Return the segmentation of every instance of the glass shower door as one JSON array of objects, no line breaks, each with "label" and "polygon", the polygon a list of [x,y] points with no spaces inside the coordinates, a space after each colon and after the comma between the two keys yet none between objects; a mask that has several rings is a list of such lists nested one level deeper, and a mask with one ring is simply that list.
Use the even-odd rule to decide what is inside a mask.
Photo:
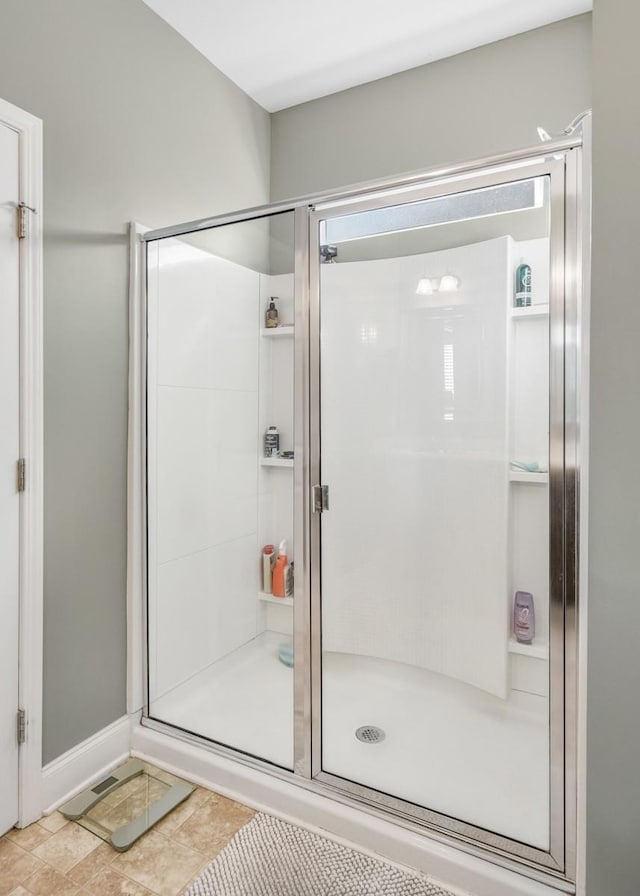
[{"label": "glass shower door", "polygon": [[147,435],[148,717],[287,769],[293,769],[293,647],[294,605],[290,584],[295,560],[293,490],[295,463],[293,455],[294,236],[292,212],[239,221],[173,237],[161,238],[147,244]]},{"label": "glass shower door", "polygon": [[328,505],[318,521],[319,577],[317,587],[321,618],[321,752],[317,777],[370,800],[445,828],[513,850],[554,853],[552,776],[562,753],[562,681],[550,676],[550,652],[559,648],[558,610],[563,596],[552,591],[557,535],[550,520],[550,477],[562,476],[562,447],[550,439],[550,366],[560,363],[561,346],[550,353],[550,319],[561,320],[563,295],[549,290],[553,240],[561,237],[550,212],[558,169],[543,171],[493,176],[450,195],[417,194],[401,204],[392,200],[317,211],[319,294],[311,329],[317,328],[320,373],[316,396],[320,440],[311,472],[328,491]]}]

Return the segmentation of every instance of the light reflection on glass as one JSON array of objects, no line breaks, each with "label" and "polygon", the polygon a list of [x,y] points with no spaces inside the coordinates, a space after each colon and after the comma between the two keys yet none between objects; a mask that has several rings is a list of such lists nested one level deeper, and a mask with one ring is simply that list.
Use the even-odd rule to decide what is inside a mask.
[{"label": "light reflection on glass", "polygon": [[369,326],[367,327],[363,326],[360,330],[360,341],[364,344],[377,342],[378,331],[376,326]]}]

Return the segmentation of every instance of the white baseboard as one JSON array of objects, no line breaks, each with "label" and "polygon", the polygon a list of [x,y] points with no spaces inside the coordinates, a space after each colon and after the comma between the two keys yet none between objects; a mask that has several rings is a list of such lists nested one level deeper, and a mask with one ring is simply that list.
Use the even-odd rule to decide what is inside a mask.
[{"label": "white baseboard", "polygon": [[146,760],[194,783],[202,785],[259,810],[314,831],[363,852],[375,855],[402,866],[418,870],[428,875],[434,882],[454,893],[478,896],[558,896],[558,888],[549,886],[425,836],[414,834],[398,825],[221,756],[200,746],[137,724],[132,731],[132,755]]},{"label": "white baseboard", "polygon": [[101,779],[117,765],[128,758],[130,754],[131,730],[133,722],[137,722],[138,714],[133,717],[125,715],[45,766],[42,771],[42,798],[43,814],[48,814],[72,797]]}]

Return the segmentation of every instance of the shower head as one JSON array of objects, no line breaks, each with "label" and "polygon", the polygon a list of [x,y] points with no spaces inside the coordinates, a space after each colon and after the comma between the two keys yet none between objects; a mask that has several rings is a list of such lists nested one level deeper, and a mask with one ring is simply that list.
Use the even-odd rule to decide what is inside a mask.
[{"label": "shower head", "polygon": [[569,136],[575,132],[575,131],[580,129],[584,120],[591,115],[591,109],[588,109],[574,118],[567,128],[564,129],[563,134]]}]

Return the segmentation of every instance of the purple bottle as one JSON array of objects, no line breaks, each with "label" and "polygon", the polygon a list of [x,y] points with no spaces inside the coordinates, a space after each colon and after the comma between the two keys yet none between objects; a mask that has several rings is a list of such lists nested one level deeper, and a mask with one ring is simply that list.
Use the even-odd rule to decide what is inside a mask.
[{"label": "purple bottle", "polygon": [[514,604],[513,631],[518,642],[530,644],[535,636],[535,616],[533,595],[525,591],[517,591],[515,595]]}]

